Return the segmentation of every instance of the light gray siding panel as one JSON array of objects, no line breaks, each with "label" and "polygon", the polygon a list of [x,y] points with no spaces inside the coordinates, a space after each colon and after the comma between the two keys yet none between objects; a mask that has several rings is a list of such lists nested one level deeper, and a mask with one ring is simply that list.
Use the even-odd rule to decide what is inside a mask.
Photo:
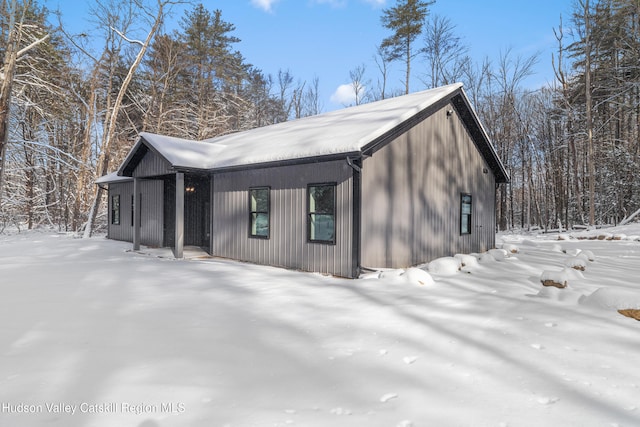
[{"label": "light gray siding panel", "polygon": [[[442,256],[483,251],[492,248],[495,242],[495,179],[452,106],[446,106],[403,134],[368,158],[364,160],[362,180],[362,265],[366,267],[403,267],[420,264]],[[460,193],[472,194],[472,234],[460,235]],[[452,110],[453,114],[448,117],[447,110]]]},{"label": "light gray siding panel", "polygon": [[132,176],[137,177],[146,177],[157,176],[175,173],[171,168],[170,164],[163,159],[163,158],[151,151],[147,151],[147,152],[142,159],[133,172]]},{"label": "light gray siding panel", "polygon": [[[216,174],[213,180],[214,194],[212,219],[213,223],[212,250],[213,255],[257,263],[344,276],[350,276],[352,272],[351,258],[352,254],[351,235],[352,219],[352,170],[345,161],[333,161],[315,164],[295,165]],[[307,184],[337,182],[336,229],[336,245],[331,245],[307,242]],[[249,211],[248,188],[269,185],[271,200],[270,239],[249,238]]]},{"label": "light gray siding panel", "polygon": [[[141,243],[150,246],[162,246],[163,240],[163,181],[159,180],[145,180],[141,182]],[[109,184],[108,235],[110,239],[133,242],[132,208],[133,186],[133,182],[127,182],[125,183]],[[120,225],[112,224],[112,216],[111,204],[113,195],[120,195]]]}]

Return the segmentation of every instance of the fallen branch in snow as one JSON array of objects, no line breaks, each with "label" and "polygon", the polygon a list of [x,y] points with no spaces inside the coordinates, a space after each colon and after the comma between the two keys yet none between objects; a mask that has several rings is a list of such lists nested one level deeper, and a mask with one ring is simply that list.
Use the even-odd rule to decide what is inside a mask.
[{"label": "fallen branch in snow", "polygon": [[620,226],[625,225],[628,223],[639,214],[640,214],[640,209],[638,209],[632,214],[628,217],[623,219],[619,224]]}]

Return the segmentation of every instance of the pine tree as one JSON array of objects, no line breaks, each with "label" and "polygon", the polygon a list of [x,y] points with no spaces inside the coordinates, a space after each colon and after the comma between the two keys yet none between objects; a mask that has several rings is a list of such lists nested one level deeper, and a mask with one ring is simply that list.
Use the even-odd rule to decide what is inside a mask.
[{"label": "pine tree", "polygon": [[409,93],[410,78],[411,70],[411,61],[418,52],[414,50],[413,46],[414,42],[422,33],[428,11],[428,7],[433,4],[435,0],[430,1],[416,0],[397,0],[396,6],[384,10],[381,19],[383,26],[393,32],[391,36],[384,39],[380,48],[388,50],[390,60],[397,60],[403,58],[405,63],[405,94]]}]

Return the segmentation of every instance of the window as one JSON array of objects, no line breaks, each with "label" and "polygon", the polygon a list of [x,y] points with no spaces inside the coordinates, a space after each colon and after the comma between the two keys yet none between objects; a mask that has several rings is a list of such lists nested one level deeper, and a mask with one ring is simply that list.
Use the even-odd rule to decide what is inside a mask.
[{"label": "window", "polygon": [[119,225],[120,223],[120,195],[112,195],[111,200],[111,224],[115,225]]},{"label": "window", "polygon": [[313,242],[335,244],[335,236],[336,192],[336,184],[315,184],[308,187],[308,241]]},{"label": "window", "polygon": [[250,226],[249,233],[249,237],[268,239],[270,234],[270,187],[262,187],[260,188],[253,188],[249,190],[249,204],[250,218],[249,222]]},{"label": "window", "polygon": [[469,194],[461,194],[461,206],[460,229],[460,234],[471,234],[471,228],[472,206],[472,196]]}]

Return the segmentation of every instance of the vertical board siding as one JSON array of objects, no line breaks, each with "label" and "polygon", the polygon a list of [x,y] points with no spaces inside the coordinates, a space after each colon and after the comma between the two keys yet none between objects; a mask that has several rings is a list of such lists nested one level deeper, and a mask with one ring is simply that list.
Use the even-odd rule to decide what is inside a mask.
[{"label": "vertical board siding", "polygon": [[[163,242],[163,181],[159,180],[145,180],[140,183],[142,196],[141,205],[141,244],[149,246],[162,246]],[[132,242],[133,238],[132,208],[133,182],[127,182],[123,183],[113,183],[109,184],[108,199],[109,206],[108,213],[108,235],[110,239]],[[120,225],[111,224],[111,201],[113,195],[120,195]]]},{"label": "vertical board siding", "polygon": [[143,158],[136,167],[132,174],[133,177],[148,177],[157,176],[176,173],[171,169],[171,165],[162,158],[151,151],[147,151]]},{"label": "vertical board siding", "polygon": [[141,231],[140,229],[141,244],[156,247],[162,247],[164,238],[164,210],[163,206],[164,200],[164,184],[162,180],[143,180],[140,184],[142,196],[141,199]]},{"label": "vertical board siding", "polygon": [[[213,179],[212,250],[213,255],[257,263],[349,277],[352,273],[351,267],[352,189],[352,170],[344,160],[321,163],[286,166],[215,174]],[[331,245],[307,242],[307,184],[336,182],[336,245]],[[249,223],[248,188],[268,185],[271,189],[270,239],[249,238]]]},{"label": "vertical board siding", "polygon": [[[131,242],[133,241],[133,225],[131,222],[131,199],[133,192],[133,180],[121,183],[110,183],[108,189],[108,235],[110,239]],[[120,225],[112,224],[112,196],[119,195],[120,197]]]},{"label": "vertical board siding", "polygon": [[[367,267],[405,267],[427,262],[441,256],[484,251],[493,247],[495,240],[495,179],[452,106],[447,105],[364,160],[362,179],[362,266]],[[460,193],[472,194],[472,234],[460,235]],[[451,110],[455,113],[447,117],[447,110]]]}]

